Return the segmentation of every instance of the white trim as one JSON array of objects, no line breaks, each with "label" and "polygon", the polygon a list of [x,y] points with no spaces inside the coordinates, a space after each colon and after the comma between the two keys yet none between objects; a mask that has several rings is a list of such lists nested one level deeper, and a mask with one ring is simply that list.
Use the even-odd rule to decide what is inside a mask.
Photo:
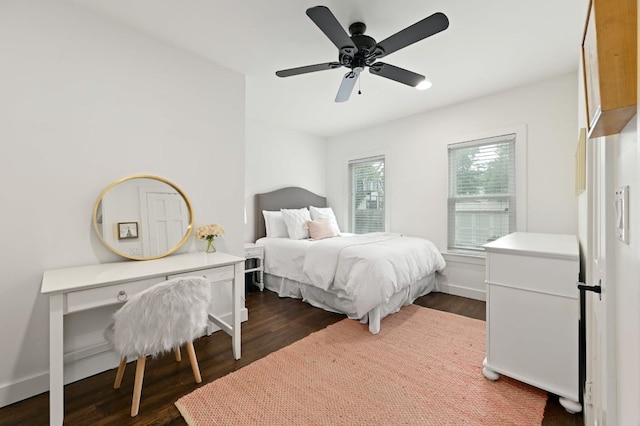
[{"label": "white trim", "polygon": [[458,285],[446,284],[442,283],[437,285],[437,290],[442,293],[447,294],[464,297],[476,300],[486,301],[486,291],[471,288]]},{"label": "white trim", "polygon": [[[463,253],[444,252],[442,254],[445,259],[447,266],[438,278],[437,285],[437,291],[448,294],[470,298],[472,299],[486,301],[485,270],[485,257]],[[472,277],[468,276],[458,283],[451,282],[451,275],[455,276],[454,271],[459,271],[465,269],[471,272]]]},{"label": "white trim", "polygon": [[516,134],[516,204],[517,208],[516,217],[516,227],[517,231],[526,232],[528,228],[527,218],[528,198],[528,179],[527,156],[527,128],[525,124],[512,129]]},{"label": "white trim", "polygon": [[49,376],[48,371],[39,374],[31,375],[21,380],[11,383],[0,385],[0,408],[23,400],[42,393],[49,391]]},{"label": "white trim", "polygon": [[479,265],[485,266],[486,254],[485,252],[454,252],[450,251],[448,252],[443,252],[441,253],[444,258],[447,262],[465,263]]}]

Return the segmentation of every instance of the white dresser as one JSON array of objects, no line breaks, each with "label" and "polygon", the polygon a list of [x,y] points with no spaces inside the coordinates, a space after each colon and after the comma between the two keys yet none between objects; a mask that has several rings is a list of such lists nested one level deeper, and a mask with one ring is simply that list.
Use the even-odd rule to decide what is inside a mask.
[{"label": "white dresser", "polygon": [[175,277],[192,275],[205,276],[213,285],[232,281],[232,315],[231,324],[210,313],[209,319],[232,337],[232,346],[235,359],[241,358],[241,321],[242,299],[244,295],[244,259],[240,257],[218,252],[219,253],[190,253],[170,256],[154,260],[116,262],[45,271],[43,276],[41,293],[49,295],[50,319],[50,425],[62,425],[64,416],[64,361],[63,344],[64,316],[71,313],[125,302],[130,296],[162,281]]},{"label": "white dresser", "polygon": [[483,246],[486,250],[486,274],[487,308],[486,323],[487,330],[486,355],[483,372],[488,379],[495,380],[502,374],[560,396],[560,402],[568,412],[579,412],[582,408],[579,402],[579,293],[577,286],[579,271],[579,247],[576,235],[565,235],[516,232]]}]

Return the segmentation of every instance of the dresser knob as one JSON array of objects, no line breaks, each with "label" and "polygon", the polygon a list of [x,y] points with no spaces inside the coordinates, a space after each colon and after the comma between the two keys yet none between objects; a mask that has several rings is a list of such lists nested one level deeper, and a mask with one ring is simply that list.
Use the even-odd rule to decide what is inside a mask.
[{"label": "dresser knob", "polygon": [[122,302],[127,300],[129,298],[124,290],[120,290],[117,296],[118,301],[120,301]]}]

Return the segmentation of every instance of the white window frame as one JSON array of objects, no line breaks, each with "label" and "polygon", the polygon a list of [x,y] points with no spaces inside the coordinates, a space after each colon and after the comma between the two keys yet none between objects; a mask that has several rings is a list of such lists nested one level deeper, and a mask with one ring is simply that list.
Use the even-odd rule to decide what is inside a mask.
[{"label": "white window frame", "polygon": [[346,200],[347,224],[349,232],[354,232],[353,221],[353,208],[352,203],[353,189],[353,185],[351,169],[351,164],[361,162],[372,161],[378,159],[382,159],[384,162],[384,204],[384,229],[380,232],[386,232],[389,228],[390,213],[388,194],[388,156],[386,152],[373,152],[368,154],[350,156],[346,160],[347,189]]},{"label": "white window frame", "polygon": [[[526,232],[528,227],[527,220],[527,190],[528,186],[527,179],[527,125],[518,125],[520,126],[508,127],[460,136],[451,141],[447,145],[447,165],[448,163],[448,150],[451,145],[460,144],[482,139],[487,139],[502,135],[511,134],[515,134],[515,168],[516,188],[515,192],[516,202],[516,231],[521,232]],[[481,251],[457,249],[448,249],[448,253],[465,254],[476,256],[485,256],[485,253]],[[445,204],[447,223],[447,247],[449,247],[449,234],[448,230],[449,216],[448,198],[449,178],[449,171],[447,166],[447,197]]]}]

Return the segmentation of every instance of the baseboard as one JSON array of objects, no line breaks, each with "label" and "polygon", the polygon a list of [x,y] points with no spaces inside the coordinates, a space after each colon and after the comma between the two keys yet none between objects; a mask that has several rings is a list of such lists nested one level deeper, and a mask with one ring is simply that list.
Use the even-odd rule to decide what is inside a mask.
[{"label": "baseboard", "polygon": [[[65,363],[64,382],[68,384],[116,367],[119,361],[117,355],[112,351],[107,343],[101,343],[92,346],[78,349],[64,354]],[[0,408],[49,391],[49,372],[45,371],[11,383],[0,385]],[[241,322],[248,321],[248,310],[244,307],[241,312]],[[231,323],[231,313],[221,316],[226,321]],[[209,333],[221,330],[214,324],[210,329]]]},{"label": "baseboard", "polygon": [[486,292],[481,290],[466,287],[452,284],[448,283],[439,283],[437,287],[437,291],[444,293],[468,298],[477,300],[486,301]]},{"label": "baseboard", "polygon": [[473,256],[457,253],[447,253],[442,255],[446,258],[447,265],[441,275],[438,276],[437,289],[441,292],[453,295],[465,297],[477,300],[486,301],[485,268],[485,258],[480,256]]},{"label": "baseboard", "polygon": [[48,371],[39,374],[33,375],[13,383],[4,384],[0,386],[0,408],[40,394],[49,390],[49,376]]}]

